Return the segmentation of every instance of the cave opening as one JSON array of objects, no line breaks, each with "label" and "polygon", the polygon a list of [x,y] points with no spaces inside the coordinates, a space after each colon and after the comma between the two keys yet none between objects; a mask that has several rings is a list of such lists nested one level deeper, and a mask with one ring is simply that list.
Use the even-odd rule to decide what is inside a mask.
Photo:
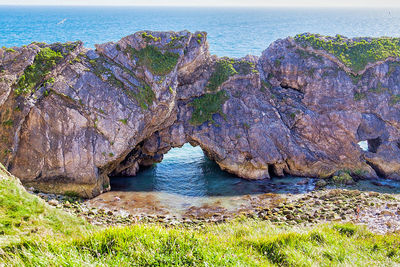
[{"label": "cave opening", "polygon": [[368,152],[377,153],[377,151],[379,147],[382,143],[382,141],[380,137],[376,137],[378,138],[369,139],[358,142],[359,147],[364,151]]},{"label": "cave opening", "polygon": [[128,177],[112,177],[110,180],[112,190],[119,191],[150,192],[159,192],[184,196],[194,197],[226,195],[236,191],[231,187],[244,180],[236,176],[221,170],[219,166],[213,161],[208,158],[200,147],[186,143],[181,147],[173,148],[164,155],[161,162],[148,167],[141,167],[136,176]]}]

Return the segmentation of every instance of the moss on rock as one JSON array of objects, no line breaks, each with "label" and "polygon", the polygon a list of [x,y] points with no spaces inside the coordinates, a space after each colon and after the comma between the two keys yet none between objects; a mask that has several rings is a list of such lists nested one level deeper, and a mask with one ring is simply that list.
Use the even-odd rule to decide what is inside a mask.
[{"label": "moss on rock", "polygon": [[62,52],[57,52],[53,50],[49,47],[46,47],[41,49],[39,53],[35,57],[33,64],[27,67],[22,75],[19,79],[17,83],[17,87],[14,92],[18,95],[31,93],[34,91],[35,87],[39,86],[45,82],[45,78],[56,65],[59,60],[63,58]]},{"label": "moss on rock", "polygon": [[328,37],[320,35],[308,34],[300,34],[295,36],[295,41],[303,47],[311,47],[317,50],[323,50],[335,56],[340,61],[355,72],[358,72],[364,69],[368,63],[374,63],[392,57],[396,58],[400,57],[400,38],[391,38],[387,37],[375,38],[361,38],[351,39],[345,38],[339,35],[335,37]]},{"label": "moss on rock", "polygon": [[210,90],[212,91],[216,91],[223,83],[229,79],[229,77],[234,75],[238,73],[236,69],[235,69],[233,65],[236,61],[227,58],[223,58],[216,62],[215,70],[212,74],[210,78],[206,87]]},{"label": "moss on rock", "polygon": [[205,122],[210,121],[214,124],[213,115],[215,114],[219,114],[225,118],[226,115],[222,112],[222,106],[225,102],[225,101],[229,99],[225,91],[221,91],[214,93],[206,94],[198,98],[194,99],[190,105],[194,108],[191,119],[189,120],[190,124],[197,126],[202,124]]},{"label": "moss on rock", "polygon": [[350,185],[355,183],[352,177],[348,172],[344,171],[341,171],[338,173],[339,174],[332,177],[332,181],[336,184],[341,184]]},{"label": "moss on rock", "polygon": [[138,64],[146,67],[155,75],[166,75],[170,73],[175,67],[177,63],[179,58],[179,54],[168,51],[162,52],[158,47],[149,45],[142,49],[138,50],[131,47],[127,49],[131,55],[137,59]]}]

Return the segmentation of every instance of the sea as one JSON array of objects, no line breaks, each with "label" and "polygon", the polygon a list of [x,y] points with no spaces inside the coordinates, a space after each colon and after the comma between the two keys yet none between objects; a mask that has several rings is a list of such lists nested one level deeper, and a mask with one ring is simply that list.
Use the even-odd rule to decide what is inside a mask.
[{"label": "sea", "polygon": [[[95,44],[118,40],[123,37],[141,30],[166,31],[207,31],[211,54],[240,58],[250,54],[259,56],[274,40],[307,32],[329,35],[340,34],[349,37],[371,36],[376,37],[387,36],[400,37],[400,9],[330,9],[308,8],[198,8],[168,7],[66,7],[0,6],[0,46],[12,47],[25,45],[34,41],[50,43],[81,40],[88,48],[94,48]],[[200,148],[186,144],[181,148],[175,148],[166,154],[162,162],[151,167],[142,169],[136,177],[119,177],[111,179],[111,194],[108,198],[113,199],[112,193],[125,194],[125,198],[155,199],[154,205],[164,205],[166,209],[180,210],[195,203],[202,205],[210,199],[221,198],[227,203],[231,204],[236,201],[232,197],[270,193],[295,194],[313,190],[314,186],[313,178],[304,183],[304,178],[294,177],[277,178],[261,181],[248,181],[223,171],[205,156]],[[391,188],[400,186],[398,182],[384,181]],[[368,183],[358,187],[369,187]]]}]

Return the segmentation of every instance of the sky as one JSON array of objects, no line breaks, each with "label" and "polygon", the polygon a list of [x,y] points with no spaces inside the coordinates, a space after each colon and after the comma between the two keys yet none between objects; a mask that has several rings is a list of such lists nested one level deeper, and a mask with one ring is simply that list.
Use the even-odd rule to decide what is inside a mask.
[{"label": "sky", "polygon": [[255,7],[259,6],[272,7],[391,7],[395,8],[400,7],[400,0],[163,0],[84,0],[5,0],[0,0],[0,5],[86,5],[127,6],[244,6]]}]

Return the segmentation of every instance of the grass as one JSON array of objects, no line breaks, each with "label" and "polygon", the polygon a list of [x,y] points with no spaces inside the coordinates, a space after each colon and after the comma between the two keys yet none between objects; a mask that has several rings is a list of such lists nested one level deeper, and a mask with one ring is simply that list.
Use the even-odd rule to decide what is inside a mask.
[{"label": "grass", "polygon": [[366,98],[367,97],[365,93],[361,92],[362,93],[356,92],[354,94],[354,100],[356,101],[360,101]]},{"label": "grass", "polygon": [[18,87],[14,90],[17,95],[30,93],[34,91],[35,87],[45,82],[44,79],[56,65],[59,60],[63,58],[62,52],[57,52],[48,47],[44,47],[40,51],[35,57],[33,64],[27,67],[22,75],[19,79],[17,83]]},{"label": "grass", "polygon": [[327,37],[319,35],[309,34],[301,34],[295,36],[295,41],[304,47],[311,47],[318,50],[323,50],[335,56],[340,61],[355,72],[358,72],[364,69],[368,63],[374,63],[378,61],[385,60],[390,57],[396,58],[400,57],[400,38],[391,38],[387,37],[375,38],[366,38],[348,39],[338,35],[335,37]]},{"label": "grass", "polygon": [[398,234],[384,235],[374,235],[363,228],[348,224],[321,225],[313,228],[307,228],[276,226],[264,221],[249,219],[238,219],[232,222],[216,225],[207,225],[203,228],[197,229],[182,226],[170,227],[142,224],[126,227],[109,228],[93,232],[82,237],[67,241],[61,240],[43,240],[39,242],[31,241],[5,246],[0,254],[0,259],[8,266],[144,266],[339,266],[381,266],[396,265],[400,263],[400,239]]},{"label": "grass", "polygon": [[394,105],[400,102],[400,95],[398,94],[396,95],[392,95],[390,101],[390,105]]},{"label": "grass", "polygon": [[102,79],[104,79],[101,77],[107,77],[107,82],[111,85],[120,88],[124,88],[124,84],[119,80],[117,79],[113,73],[107,66],[109,63],[106,59],[102,57],[98,57],[97,59],[89,60],[89,62],[93,70],[93,73],[98,77]]},{"label": "grass", "polygon": [[19,242],[33,240],[39,240],[48,236],[54,236],[66,238],[68,236],[75,237],[86,230],[88,226],[83,220],[56,209],[49,206],[42,200],[37,197],[26,192],[17,179],[9,174],[0,163],[0,247],[13,242]]},{"label": "grass", "polygon": [[143,110],[145,110],[149,108],[152,104],[155,98],[155,94],[149,85],[145,84],[144,86],[140,87],[138,87],[138,93],[135,94],[135,97]]},{"label": "grass", "polygon": [[210,78],[206,87],[208,90],[212,91],[216,91],[223,83],[229,79],[229,77],[234,75],[238,73],[236,69],[234,68],[233,63],[234,65],[236,61],[225,58],[223,58],[216,62],[215,70],[212,74]]},{"label": "grass", "polygon": [[193,100],[190,105],[194,109],[190,120],[190,124],[197,126],[202,124],[208,121],[215,123],[213,119],[213,114],[219,114],[225,118],[226,115],[222,112],[222,106],[228,98],[228,97],[225,91],[218,91],[220,92],[206,94],[200,97]]},{"label": "grass", "polygon": [[16,179],[0,165],[0,266],[181,266],[388,266],[400,264],[400,234],[374,235],[363,227],[350,224],[327,224],[314,227],[286,226],[278,226],[262,220],[241,217],[229,222],[220,224],[206,224],[201,227],[185,226],[173,226],[169,227],[158,224],[139,224],[125,227],[89,228],[81,219],[51,207],[37,197],[26,192]]},{"label": "grass", "polygon": [[383,87],[381,83],[382,82],[378,82],[377,86],[374,88],[369,89],[368,91],[369,91],[376,94],[380,94],[384,92],[389,90],[387,87]]},{"label": "grass", "polygon": [[9,119],[7,120],[2,122],[2,125],[5,126],[13,126],[14,123],[13,120]]},{"label": "grass", "polygon": [[234,69],[236,70],[238,74],[243,75],[247,75],[253,73],[258,73],[258,71],[254,63],[244,60],[238,60],[240,61],[235,61],[233,64]]},{"label": "grass", "polygon": [[134,57],[137,58],[139,65],[145,66],[155,75],[160,75],[158,76],[166,75],[172,71],[175,67],[178,61],[179,57],[179,53],[174,53],[169,51],[163,52],[155,46],[147,45],[146,47],[139,50],[132,48],[133,47],[128,48],[128,52]]},{"label": "grass", "polygon": [[148,42],[155,41],[153,42],[161,41],[161,37],[155,37],[152,35],[146,32],[143,32],[141,36],[142,36],[143,40],[144,38],[146,42]]},{"label": "grass", "polygon": [[362,75],[355,75],[351,73],[349,73],[349,77],[350,77],[354,85],[357,85],[360,81],[362,79]]}]

